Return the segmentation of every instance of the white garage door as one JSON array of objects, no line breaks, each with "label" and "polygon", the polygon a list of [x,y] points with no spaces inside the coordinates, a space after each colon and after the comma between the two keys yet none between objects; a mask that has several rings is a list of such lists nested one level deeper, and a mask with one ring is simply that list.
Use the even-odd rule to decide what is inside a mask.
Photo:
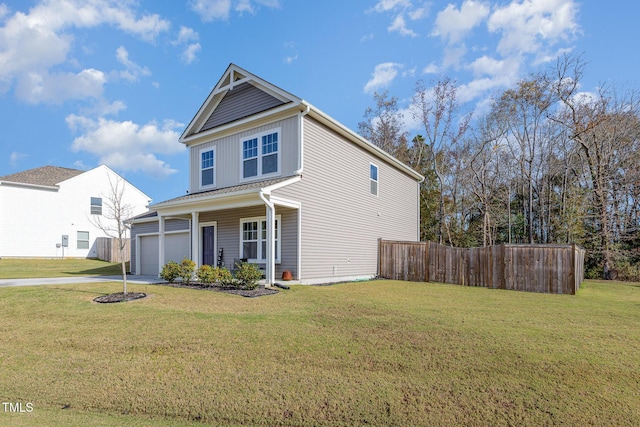
[{"label": "white garage door", "polygon": [[[140,236],[140,274],[147,275],[155,275],[159,273],[158,258],[158,236]],[[184,258],[190,258],[190,249],[189,232],[185,233],[165,234],[165,262],[171,260],[179,262]]]},{"label": "white garage door", "polygon": [[141,236],[139,240],[140,242],[140,274],[145,275],[157,275],[159,271],[158,264],[158,236]]}]

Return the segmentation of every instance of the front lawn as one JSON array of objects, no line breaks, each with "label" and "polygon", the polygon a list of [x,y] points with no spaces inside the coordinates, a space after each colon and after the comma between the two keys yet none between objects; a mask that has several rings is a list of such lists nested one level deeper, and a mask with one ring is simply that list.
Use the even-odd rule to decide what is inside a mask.
[{"label": "front lawn", "polygon": [[72,276],[118,275],[121,275],[121,263],[109,263],[104,261],[93,259],[24,259],[4,258],[0,260],[0,279],[35,278],[65,277]]},{"label": "front lawn", "polygon": [[96,304],[91,300],[98,295],[119,291],[120,284],[114,283],[0,289],[0,326],[3,335],[0,350],[0,400],[34,405],[31,413],[0,412],[0,425],[291,425],[640,425],[640,284],[586,281],[576,296],[536,294],[426,283],[374,281],[321,287],[297,286],[272,296],[246,298],[220,293],[152,285],[130,285],[130,291],[149,293],[150,297],[130,303]]}]

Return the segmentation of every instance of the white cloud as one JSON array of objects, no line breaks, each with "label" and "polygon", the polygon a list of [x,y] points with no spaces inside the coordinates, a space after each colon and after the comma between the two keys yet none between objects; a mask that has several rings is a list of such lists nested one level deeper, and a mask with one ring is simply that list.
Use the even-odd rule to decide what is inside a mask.
[{"label": "white cloud", "polygon": [[204,22],[210,22],[214,20],[225,20],[229,19],[232,9],[240,14],[245,13],[255,14],[258,6],[263,6],[271,8],[276,8],[280,7],[280,0],[192,0],[190,4],[193,11],[197,13]]},{"label": "white cloud", "polygon": [[119,77],[128,81],[134,82],[139,80],[140,76],[147,76],[151,75],[151,71],[147,67],[143,67],[137,64],[129,58],[128,51],[121,45],[116,51],[116,57],[118,61],[126,67],[126,70],[118,72]]},{"label": "white cloud", "polygon": [[407,0],[381,0],[375,5],[374,10],[377,12],[384,12],[388,11],[393,10],[399,7],[402,8],[407,8],[411,6],[411,1]]},{"label": "white cloud", "polygon": [[404,36],[417,37],[417,33],[412,30],[407,28],[405,20],[403,15],[398,15],[387,29],[390,32],[397,32]]},{"label": "white cloud", "polygon": [[33,72],[26,73],[19,77],[15,92],[17,97],[26,102],[34,104],[41,103],[48,103],[59,104],[66,100],[73,99],[99,98],[103,92],[106,79],[104,73],[98,70],[92,69],[85,69],[78,73],[59,73],[53,74]]},{"label": "white cloud", "polygon": [[[83,98],[70,82],[74,77],[74,73],[66,72],[53,72],[51,68],[66,64],[77,69],[78,65],[74,60],[69,58],[74,42],[74,38],[69,31],[74,28],[91,28],[106,24],[110,25],[148,41],[153,41],[162,32],[169,28],[170,23],[156,15],[143,15],[139,19],[130,7],[131,2],[118,2],[111,0],[46,0],[31,8],[27,13],[15,12],[12,16],[5,10],[4,24],[0,29],[0,91],[7,91],[18,81],[17,96],[29,102],[38,102],[43,101],[60,103],[67,99]],[[101,91],[102,82],[96,76],[100,71],[89,69],[75,74],[79,84],[89,88],[87,96],[92,97]],[[62,87],[50,87],[50,84],[64,83]]]},{"label": "white cloud", "polygon": [[182,52],[180,57],[183,62],[187,64],[190,64],[197,59],[197,54],[201,49],[200,43],[192,43],[187,46]]},{"label": "white cloud", "polygon": [[428,15],[428,9],[425,5],[415,6],[411,0],[379,0],[373,8],[367,10],[367,12],[388,13],[393,13],[393,19],[391,23],[387,28],[387,32],[396,32],[403,36],[417,37],[419,35],[413,30],[407,27],[406,17],[413,21],[421,19]]},{"label": "white cloud", "polygon": [[397,77],[399,68],[402,68],[402,64],[387,62],[376,65],[371,79],[366,84],[364,87],[364,93],[371,93],[380,88],[388,86]]},{"label": "white cloud", "polygon": [[286,56],[283,63],[290,64],[297,60],[298,58],[298,54],[291,56]]},{"label": "white cloud", "polygon": [[177,130],[184,126],[180,123],[168,120],[159,125],[153,121],[141,126],[131,121],[117,121],[101,118],[97,120],[77,115],[70,115],[65,119],[71,131],[83,133],[74,140],[71,147],[74,152],[86,152],[97,157],[99,163],[124,171],[137,171],[160,177],[164,177],[177,172],[164,161],[158,158],[157,154],[170,155],[176,154],[186,149],[178,141],[180,134]]},{"label": "white cloud", "polygon": [[489,31],[501,33],[501,39],[496,49],[503,55],[518,53],[535,53],[544,49],[544,45],[553,45],[562,40],[569,40],[579,29],[576,20],[578,5],[572,0],[525,0],[521,2],[512,1],[509,5],[496,9],[489,18],[488,25]]},{"label": "white cloud", "polygon": [[471,0],[465,0],[458,10],[454,5],[450,4],[442,11],[438,13],[432,35],[441,37],[451,43],[457,43],[464,39],[468,32],[481,23],[489,15],[489,7],[483,3]]},{"label": "white cloud", "polygon": [[422,72],[424,73],[422,74],[435,74],[439,73],[439,67],[433,62],[430,63],[430,64],[425,67],[424,68]]},{"label": "white cloud", "polygon": [[27,157],[27,154],[22,153],[14,151],[10,154],[10,158],[9,161],[11,166],[13,167],[17,166],[19,160],[20,160]]},{"label": "white cloud", "polygon": [[184,46],[180,56],[181,61],[189,65],[197,59],[197,53],[201,50],[201,46],[199,42],[199,34],[191,28],[183,26],[180,29],[178,37],[172,44],[178,46]]}]

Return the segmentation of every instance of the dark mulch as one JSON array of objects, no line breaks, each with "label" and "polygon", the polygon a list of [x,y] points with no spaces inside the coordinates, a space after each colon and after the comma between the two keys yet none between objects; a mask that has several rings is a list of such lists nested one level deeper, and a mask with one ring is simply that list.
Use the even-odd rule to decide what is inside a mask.
[{"label": "dark mulch", "polygon": [[224,287],[217,285],[207,285],[195,282],[193,282],[186,284],[179,282],[172,283],[158,283],[158,285],[180,288],[196,289],[227,293],[251,298],[256,297],[277,294],[279,291],[275,289],[268,289],[264,287],[259,287],[253,290],[232,288],[230,287]]},{"label": "dark mulch", "polygon": [[145,298],[147,296],[146,293],[136,292],[129,292],[126,294],[119,292],[120,293],[115,293],[101,296],[94,298],[93,302],[94,301],[98,303],[113,303],[129,301]]}]

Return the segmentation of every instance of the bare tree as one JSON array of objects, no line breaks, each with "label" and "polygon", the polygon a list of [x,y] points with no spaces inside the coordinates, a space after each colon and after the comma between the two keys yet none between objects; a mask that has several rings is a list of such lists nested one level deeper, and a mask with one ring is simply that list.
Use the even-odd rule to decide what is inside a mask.
[{"label": "bare tree", "polygon": [[134,210],[133,206],[125,202],[124,196],[126,187],[126,183],[122,178],[118,177],[114,178],[108,173],[109,189],[108,194],[104,195],[103,202],[103,211],[101,215],[91,219],[94,225],[104,232],[108,236],[116,241],[121,262],[123,289],[123,294],[127,295],[127,281],[125,251],[127,244],[127,237],[130,226],[126,221],[133,216]]},{"label": "bare tree", "polygon": [[570,139],[575,143],[586,173],[592,196],[594,218],[592,220],[595,227],[603,265],[614,266],[614,243],[619,240],[615,230],[620,222],[620,201],[626,205],[629,195],[618,194],[626,188],[622,183],[632,174],[627,172],[637,168],[637,152],[640,147],[638,143],[640,136],[640,98],[637,91],[626,91],[619,93],[611,86],[601,86],[595,94],[587,95],[579,92],[579,84],[584,73],[585,63],[580,56],[564,56],[558,60],[553,76],[549,80],[554,82],[556,92],[564,107],[554,119],[567,128]]},{"label": "bare tree", "polygon": [[[437,239],[440,244],[443,240],[443,229],[445,218],[444,210],[446,174],[445,165],[451,158],[450,154],[456,150],[457,146],[468,127],[471,117],[471,113],[458,119],[459,107],[457,103],[457,89],[455,81],[447,77],[442,77],[431,87],[427,87],[424,81],[418,81],[412,103],[413,116],[422,123],[425,133],[419,147],[413,147],[414,158],[411,164],[420,165],[425,160],[430,164],[437,178],[440,188],[438,215],[438,223]],[[420,171],[425,175],[426,171]]]},{"label": "bare tree", "polygon": [[382,93],[375,92],[374,97],[376,104],[375,108],[367,108],[364,115],[365,121],[359,122],[358,127],[359,133],[375,145],[395,157],[406,164],[409,162],[407,139],[407,132],[402,130],[402,122],[403,116],[398,107],[396,97],[389,97],[388,90]]}]

